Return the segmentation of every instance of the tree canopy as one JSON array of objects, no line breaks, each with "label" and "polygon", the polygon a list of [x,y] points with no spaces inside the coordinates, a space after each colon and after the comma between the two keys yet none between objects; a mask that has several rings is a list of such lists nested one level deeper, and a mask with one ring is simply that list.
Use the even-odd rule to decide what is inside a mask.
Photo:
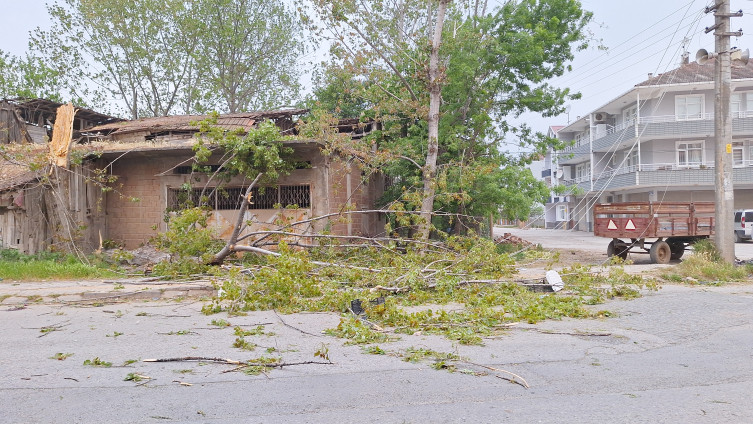
[{"label": "tree canopy", "polygon": [[57,0],[48,7],[54,25],[48,30],[37,29],[32,35],[30,48],[56,71],[64,87],[74,96],[96,105],[105,104],[104,99],[117,99],[119,111],[132,118],[208,111],[237,112],[255,108],[270,108],[297,98],[298,90],[296,61],[304,46],[293,15],[280,0],[199,0],[186,2],[182,0]]},{"label": "tree canopy", "polygon": [[[414,0],[386,3],[378,0],[354,2],[346,1],[330,2],[314,1],[315,17],[309,21],[318,34],[332,41],[332,59],[318,78],[311,104],[336,115],[378,119],[384,129],[365,142],[376,143],[384,154],[371,155],[369,161],[388,175],[393,183],[383,199],[385,203],[400,201],[407,207],[416,208],[427,199],[427,186],[439,189],[433,199],[433,209],[465,215],[487,216],[503,214],[510,218],[527,218],[532,204],[545,201],[549,190],[522,167],[555,142],[523,125],[514,125],[510,119],[530,110],[549,117],[561,113],[565,100],[577,98],[579,94],[548,85],[548,80],[565,72],[575,51],[587,47],[588,35],[586,29],[592,17],[577,0],[522,0],[505,2],[500,8],[487,12],[481,3],[453,3],[449,5],[437,57],[441,65],[437,76],[431,73],[435,29],[443,2]],[[427,174],[431,135],[431,89],[440,89],[438,152],[435,174]],[[499,149],[504,141],[512,141],[530,150],[532,154],[516,157],[502,154]],[[448,223],[435,219],[435,226],[442,229],[453,223],[458,231],[462,231],[461,219]]]}]

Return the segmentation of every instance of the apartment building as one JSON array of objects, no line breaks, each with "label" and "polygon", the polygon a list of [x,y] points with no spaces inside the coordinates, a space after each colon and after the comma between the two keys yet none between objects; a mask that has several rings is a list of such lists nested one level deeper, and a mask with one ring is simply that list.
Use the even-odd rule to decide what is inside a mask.
[{"label": "apartment building", "polygon": [[[563,127],[550,127],[550,135],[571,143],[565,149],[548,153],[542,177],[553,187],[560,187],[546,205],[546,228],[571,228],[592,232],[592,206],[597,203],[639,201],[714,201],[714,159],[715,155],[714,122],[714,59],[703,65],[694,62],[682,64],[679,68],[649,78],[588,114]],[[735,208],[753,208],[753,62],[747,65],[733,65],[731,106],[733,137],[732,149]]]}]

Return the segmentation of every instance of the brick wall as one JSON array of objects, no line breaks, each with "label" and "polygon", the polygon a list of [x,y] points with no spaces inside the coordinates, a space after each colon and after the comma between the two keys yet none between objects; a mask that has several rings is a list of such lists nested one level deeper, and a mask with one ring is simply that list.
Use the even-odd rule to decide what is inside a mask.
[{"label": "brick wall", "polygon": [[[160,230],[166,229],[163,219],[167,201],[166,197],[168,189],[177,188],[189,181],[197,187],[203,186],[208,180],[207,175],[190,181],[190,175],[176,175],[167,171],[189,159],[193,155],[185,151],[132,152],[115,161],[111,172],[120,178],[115,185],[121,187],[107,194],[107,238],[124,243],[129,250],[145,243],[156,233],[155,226]],[[311,162],[311,168],[293,170],[289,175],[283,177],[278,181],[278,185],[310,185],[311,201],[311,214],[317,216],[340,211],[349,201],[359,209],[372,209],[376,198],[382,193],[378,178],[372,178],[363,184],[360,169],[356,166],[351,167],[350,172],[341,160],[330,161],[322,156],[317,145],[295,145],[296,160],[307,160]],[[341,222],[337,220],[330,222],[331,230],[334,234],[377,235],[383,230],[384,220],[372,215],[350,215],[349,222]],[[228,183],[227,187],[244,187],[251,181],[237,177]],[[326,221],[314,225],[315,232],[326,227]],[[216,163],[220,158],[213,158],[209,163]],[[132,202],[130,198],[138,198],[139,202]],[[346,189],[350,179],[350,192]]]}]

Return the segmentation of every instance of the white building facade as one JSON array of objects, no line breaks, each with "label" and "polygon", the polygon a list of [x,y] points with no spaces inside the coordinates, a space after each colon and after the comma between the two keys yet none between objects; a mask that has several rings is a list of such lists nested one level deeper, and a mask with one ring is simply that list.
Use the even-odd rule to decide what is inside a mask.
[{"label": "white building facade", "polygon": [[[592,206],[597,203],[644,201],[714,201],[714,148],[714,60],[703,65],[687,63],[674,70],[652,77],[583,117],[562,128],[556,127],[556,137],[571,144],[562,150],[549,152],[546,162],[550,167],[541,173],[560,194],[554,194],[546,206],[546,227],[551,228],[572,228],[585,231],[593,231]],[[733,176],[736,209],[753,208],[753,62],[746,66],[733,66],[733,74],[731,106],[733,135],[731,150],[734,165]]]}]

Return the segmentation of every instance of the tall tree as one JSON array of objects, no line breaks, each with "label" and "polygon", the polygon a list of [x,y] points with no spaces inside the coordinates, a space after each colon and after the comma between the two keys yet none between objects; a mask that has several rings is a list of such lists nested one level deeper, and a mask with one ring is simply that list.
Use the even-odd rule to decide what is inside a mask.
[{"label": "tall tree", "polygon": [[48,66],[39,58],[28,54],[23,58],[15,56],[0,50],[0,98],[28,97],[26,98],[38,97],[62,102],[62,87],[59,76],[56,71]]},{"label": "tall tree", "polygon": [[295,60],[301,49],[299,34],[295,29],[294,17],[279,0],[56,0],[48,8],[54,24],[49,30],[36,29],[31,36],[31,48],[59,75],[74,98],[83,98],[100,105],[114,98],[118,100],[119,110],[134,119],[144,116],[159,116],[216,109],[222,112],[233,112],[285,102],[298,95]]},{"label": "tall tree", "polygon": [[[578,97],[567,89],[552,87],[546,81],[566,71],[576,49],[586,48],[589,35],[585,30],[591,18],[577,0],[510,0],[488,14],[483,2],[449,4],[440,45],[436,41],[438,18],[447,2],[435,0],[405,0],[387,3],[377,0],[327,2],[315,1],[323,36],[329,34],[333,44],[334,57],[322,82],[348,81],[349,96],[332,97],[330,86],[324,85],[316,90],[323,107],[336,114],[360,105],[362,115],[379,119],[384,128],[372,137],[384,153],[370,156],[383,162],[379,167],[397,182],[388,193],[391,199],[401,199],[425,210],[441,208],[459,213],[498,214],[501,205],[509,212],[529,210],[522,202],[543,200],[541,187],[520,173],[500,172],[500,168],[520,169],[533,155],[518,158],[506,157],[499,152],[500,142],[512,139],[529,149],[541,151],[552,141],[522,125],[516,127],[507,119],[529,110],[551,116],[559,113],[565,100]],[[435,133],[437,142],[436,172],[432,172]],[[441,99],[438,111],[438,133],[434,132],[433,116],[437,116],[437,98]],[[516,189],[524,190],[524,196],[509,196]],[[507,191],[495,189],[494,184],[515,189]],[[509,178],[518,174],[524,179],[517,183]],[[433,58],[439,58],[438,68],[433,67]],[[341,104],[349,100],[357,100],[349,105]]]},{"label": "tall tree", "polygon": [[173,113],[194,67],[192,54],[197,42],[198,33],[195,28],[190,2],[179,0],[59,0],[47,7],[54,23],[48,31],[36,30],[31,39],[32,48],[45,55],[51,64],[60,67],[60,73],[76,79],[75,83],[92,84],[101,96],[113,96],[119,99],[128,115],[135,119],[141,116],[161,116]]},{"label": "tall tree", "polygon": [[243,111],[273,108],[292,103],[299,95],[299,69],[297,60],[304,51],[300,28],[295,14],[287,9],[284,3],[278,0],[212,0],[197,2],[197,15],[202,17],[200,21],[201,34],[197,48],[197,64],[199,82],[203,85],[207,98],[204,107],[234,113]]}]

